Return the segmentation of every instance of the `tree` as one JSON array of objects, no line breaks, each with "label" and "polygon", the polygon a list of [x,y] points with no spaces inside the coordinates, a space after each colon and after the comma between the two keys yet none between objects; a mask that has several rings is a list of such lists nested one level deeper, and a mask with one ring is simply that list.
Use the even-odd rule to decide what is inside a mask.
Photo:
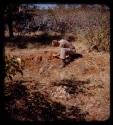
[{"label": "tree", "polygon": [[7,4],[9,5],[6,5],[4,9],[6,10],[4,10],[5,14],[4,12],[5,16],[4,14],[6,21],[7,25],[8,23],[9,33],[9,37],[12,41],[13,36],[14,38],[13,29],[13,24],[14,18],[16,13],[19,12],[19,4],[14,4],[16,5],[12,4]]},{"label": "tree", "polygon": [[[8,25],[9,33],[9,37],[11,41],[12,41],[14,37],[13,30],[13,21],[17,22],[16,28],[19,26],[19,29],[23,30],[25,25],[27,25],[29,20],[30,21],[31,21],[33,17],[33,11],[34,13],[33,9],[34,5],[30,4],[8,4],[10,5],[6,5],[5,8],[5,16],[6,22],[4,22]],[[18,25],[19,23],[20,25]]]}]

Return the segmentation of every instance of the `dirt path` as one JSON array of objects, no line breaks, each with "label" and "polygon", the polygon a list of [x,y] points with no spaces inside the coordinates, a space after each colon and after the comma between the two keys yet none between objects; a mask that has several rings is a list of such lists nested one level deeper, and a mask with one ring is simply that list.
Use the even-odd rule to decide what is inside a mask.
[{"label": "dirt path", "polygon": [[[65,111],[61,111],[63,116],[60,116],[62,120],[64,115],[65,116],[66,116],[64,119],[68,118],[71,119],[77,119],[77,117],[85,116],[84,117],[85,121],[96,120],[105,120],[109,118],[110,112],[110,57],[109,53],[101,52],[98,53],[93,51],[89,53],[86,46],[80,43],[76,43],[75,45],[76,47],[77,53],[82,54],[83,58],[78,58],[69,64],[63,69],[59,69],[60,61],[60,60],[52,57],[52,54],[57,52],[59,48],[48,47],[44,48],[27,50],[27,49],[20,50],[18,49],[11,51],[7,47],[6,52],[20,57],[24,60],[25,64],[24,77],[22,78],[23,82],[22,85],[26,86],[31,96],[35,93],[35,94],[39,92],[45,96],[49,100],[53,102],[59,103],[66,106],[65,114],[62,113]],[[71,107],[77,107],[79,108],[75,110],[73,109],[68,109]],[[77,114],[78,110],[82,113],[78,113],[81,115],[77,115]],[[21,78],[17,76],[16,80],[20,79]],[[69,112],[73,113],[69,115],[68,111]],[[42,118],[39,117],[38,120]],[[57,110],[60,111],[60,109]]]}]

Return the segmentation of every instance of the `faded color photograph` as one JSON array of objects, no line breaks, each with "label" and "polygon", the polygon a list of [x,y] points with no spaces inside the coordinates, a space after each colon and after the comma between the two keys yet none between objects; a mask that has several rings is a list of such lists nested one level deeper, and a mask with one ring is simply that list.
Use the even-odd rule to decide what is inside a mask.
[{"label": "faded color photograph", "polygon": [[6,117],[8,120],[25,121],[95,121],[105,121],[109,119],[110,115],[110,9],[107,5],[101,4],[46,4],[9,4],[5,6],[4,15],[4,35],[5,39],[4,43],[5,47],[5,72],[4,89],[5,111]]}]

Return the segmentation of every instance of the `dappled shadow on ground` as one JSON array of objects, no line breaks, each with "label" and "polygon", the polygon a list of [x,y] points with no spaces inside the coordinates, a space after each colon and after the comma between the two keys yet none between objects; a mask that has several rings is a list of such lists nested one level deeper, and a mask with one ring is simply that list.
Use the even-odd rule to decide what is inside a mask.
[{"label": "dappled shadow on ground", "polygon": [[60,86],[64,87],[65,85],[65,91],[70,94],[76,94],[76,95],[80,93],[85,93],[86,92],[85,89],[86,88],[85,85],[87,85],[91,82],[89,80],[85,81],[74,80],[72,79],[73,80],[69,79],[63,79],[65,80],[56,81],[52,82],[54,86]]},{"label": "dappled shadow on ground", "polygon": [[75,120],[73,121],[85,120],[85,118],[88,113],[89,112],[83,112],[79,107],[71,106],[70,107],[57,102],[55,102],[50,99],[39,91],[39,90],[32,92],[24,85],[21,84],[24,82],[29,82],[30,85],[30,81],[17,81],[13,84],[8,85],[10,86],[5,87],[5,108],[6,116],[8,120],[17,120],[28,121],[26,120],[35,121],[48,121],[65,120]]},{"label": "dappled shadow on ground", "polygon": [[5,44],[8,46],[13,46],[15,44],[16,47],[22,49],[27,48],[27,46],[29,43],[33,44],[37,43],[41,45],[46,45],[50,44],[53,39],[61,39],[61,36],[52,36],[47,34],[49,33],[44,33],[40,35],[35,35],[29,36],[31,35],[27,36],[23,35],[19,36],[21,35],[15,36],[13,41],[9,41],[9,38],[6,38],[5,40]]},{"label": "dappled shadow on ground", "polygon": [[85,120],[85,118],[88,113],[89,112],[82,112],[82,111],[79,107],[75,106],[77,107],[72,106],[68,107],[67,106],[57,102],[52,102],[54,101],[50,100],[44,96],[44,95],[39,92],[38,92],[33,95],[33,98],[30,98],[28,102],[27,100],[28,110],[29,108],[29,114],[32,120],[37,121],[37,120],[42,121],[50,121],[65,120],[73,120],[77,121],[81,120]]},{"label": "dappled shadow on ground", "polygon": [[6,115],[6,119],[10,120],[18,118],[18,116],[22,117],[22,115],[26,115],[26,108],[24,104],[23,103],[28,96],[29,96],[28,89],[27,90],[26,86],[22,85],[22,82],[24,81],[17,81],[13,82],[12,83],[10,82],[5,85],[4,92],[5,92],[4,94],[5,110]]},{"label": "dappled shadow on ground", "polygon": [[26,81],[19,80],[21,81],[17,81],[13,82],[13,84],[10,82],[6,83],[9,85],[5,86],[5,93],[6,97],[5,95],[5,100],[8,101],[7,99],[19,99],[24,98],[28,95],[27,90],[27,88],[23,85],[21,84]]}]

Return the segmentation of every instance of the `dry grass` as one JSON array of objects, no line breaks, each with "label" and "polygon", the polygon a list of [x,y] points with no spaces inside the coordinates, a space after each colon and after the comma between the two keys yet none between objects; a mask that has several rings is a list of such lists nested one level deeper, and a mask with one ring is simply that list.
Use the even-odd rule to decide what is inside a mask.
[{"label": "dry grass", "polygon": [[[50,17],[52,12],[52,18],[50,19],[53,24],[51,32],[46,31],[44,32],[40,31],[25,33],[21,33],[19,36],[18,33],[14,33],[15,37],[14,42],[10,43],[10,42],[5,41],[5,54],[14,55],[21,58],[25,65],[23,72],[23,77],[16,75],[13,81],[5,81],[5,107],[8,119],[13,119],[23,121],[35,121],[45,121],[68,120],[72,120],[79,121],[83,120],[88,121],[103,121],[108,119],[110,115],[110,56],[109,52],[110,46],[110,12],[109,10],[85,8],[79,9],[66,9],[62,8],[58,9],[44,11],[38,10],[37,14],[41,14],[41,17]],[[62,36],[70,36],[75,37],[74,44],[78,55],[83,55],[80,57],[75,59],[62,69],[59,68],[60,63],[60,59],[52,57],[52,55],[58,52],[60,48],[55,48],[50,46],[52,40],[62,38]],[[59,24],[60,20],[66,23],[65,32],[60,32],[63,26],[55,23],[55,17]]]},{"label": "dry grass", "polygon": [[[83,120],[90,121],[94,120],[101,121],[108,119],[110,114],[110,57],[109,53],[105,52],[97,52],[93,51],[89,53],[88,48],[86,44],[74,42],[78,54],[82,54],[83,58],[78,58],[69,64],[63,69],[59,69],[60,60],[52,57],[52,54],[57,52],[59,48],[47,47],[38,49],[19,49],[11,50],[6,47],[6,53],[10,53],[11,55],[15,55],[20,57],[25,63],[25,67],[24,74],[23,78],[16,76],[13,83],[8,84],[7,80],[6,82],[6,91],[9,87],[7,89],[7,86],[17,85],[16,81],[20,81],[20,85],[26,87],[28,95],[21,97],[17,100],[19,104],[17,102],[13,102],[12,107],[9,107],[13,99],[7,102],[7,106],[10,110],[14,110],[14,105],[16,105],[15,110],[17,109],[20,114],[13,112],[9,111],[11,115],[11,118],[21,120],[39,120],[43,121],[50,120]],[[18,110],[20,103],[24,105]],[[30,107],[31,111],[31,116],[28,111]],[[21,116],[21,111],[24,112]],[[45,111],[45,117],[44,114],[43,109]],[[56,105],[60,105],[57,108]],[[47,109],[48,106],[49,112]],[[51,115],[52,112],[53,118]],[[46,114],[49,114],[48,117]],[[39,104],[40,106],[36,105]],[[35,102],[36,99],[36,104]],[[10,91],[11,94],[11,90]]]}]

